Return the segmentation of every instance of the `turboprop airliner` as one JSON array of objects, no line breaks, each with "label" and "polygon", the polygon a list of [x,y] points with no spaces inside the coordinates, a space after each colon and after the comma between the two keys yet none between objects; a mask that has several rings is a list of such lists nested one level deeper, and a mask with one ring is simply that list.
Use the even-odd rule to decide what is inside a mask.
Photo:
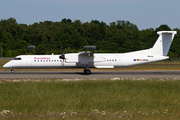
[{"label": "turboprop airliner", "polygon": [[[6,68],[10,68],[11,69],[11,73],[15,73],[13,69],[19,69],[24,68],[22,69],[28,68],[26,69],[35,68],[39,69],[46,68],[84,68],[84,72],[85,74],[89,74],[92,72],[88,69],[91,68],[116,68],[127,67],[144,64],[152,62],[164,60],[169,58],[167,55],[172,42],[174,37],[177,32],[175,31],[160,31],[156,33],[160,35],[159,36],[152,48],[148,49],[142,50],[126,53],[98,53],[86,52],[84,49],[83,52],[58,55],[21,55],[17,56],[12,60],[7,63],[2,67]],[[91,47],[86,47],[89,48]]]}]

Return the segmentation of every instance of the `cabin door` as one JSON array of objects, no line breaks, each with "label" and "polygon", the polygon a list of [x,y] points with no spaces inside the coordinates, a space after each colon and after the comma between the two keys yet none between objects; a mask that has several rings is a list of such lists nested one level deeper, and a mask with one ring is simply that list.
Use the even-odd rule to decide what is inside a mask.
[{"label": "cabin door", "polygon": [[29,56],[27,58],[27,64],[28,66],[32,66],[32,58],[33,57]]},{"label": "cabin door", "polygon": [[117,64],[118,66],[122,66],[122,58],[123,57],[119,56],[117,58]]}]

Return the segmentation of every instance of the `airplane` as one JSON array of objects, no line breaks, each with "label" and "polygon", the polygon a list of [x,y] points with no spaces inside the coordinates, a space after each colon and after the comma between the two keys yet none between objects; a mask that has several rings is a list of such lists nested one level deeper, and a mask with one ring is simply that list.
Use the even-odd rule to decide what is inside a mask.
[{"label": "airplane", "polygon": [[[134,66],[148,63],[158,61],[164,60],[170,58],[167,55],[175,34],[177,34],[177,31],[160,31],[156,33],[160,35],[159,36],[152,48],[148,49],[131,52],[125,53],[98,53],[86,52],[84,49],[83,52],[57,55],[21,55],[17,56],[12,60],[6,63],[3,67],[6,68],[10,68],[12,73],[16,72],[12,69],[26,69],[35,68],[39,69],[46,68],[84,68],[84,73],[87,74],[91,74],[91,72],[88,68],[118,68]],[[91,49],[95,49],[95,46],[87,46],[83,48],[85,49],[87,48]]]}]

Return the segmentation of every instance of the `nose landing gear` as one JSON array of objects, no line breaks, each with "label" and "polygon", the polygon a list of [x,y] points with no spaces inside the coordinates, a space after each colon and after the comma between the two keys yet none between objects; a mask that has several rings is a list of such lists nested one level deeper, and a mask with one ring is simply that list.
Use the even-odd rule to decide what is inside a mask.
[{"label": "nose landing gear", "polygon": [[12,74],[15,73],[15,72],[12,68],[11,71]]}]

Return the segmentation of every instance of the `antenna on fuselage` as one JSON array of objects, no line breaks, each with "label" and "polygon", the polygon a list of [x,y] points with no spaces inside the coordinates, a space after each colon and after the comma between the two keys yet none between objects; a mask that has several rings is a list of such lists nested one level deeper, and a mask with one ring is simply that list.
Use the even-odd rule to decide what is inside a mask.
[{"label": "antenna on fuselage", "polygon": [[29,49],[34,49],[34,54],[35,52],[35,46],[31,45],[32,46],[28,46],[27,48],[27,52],[29,55]]}]

